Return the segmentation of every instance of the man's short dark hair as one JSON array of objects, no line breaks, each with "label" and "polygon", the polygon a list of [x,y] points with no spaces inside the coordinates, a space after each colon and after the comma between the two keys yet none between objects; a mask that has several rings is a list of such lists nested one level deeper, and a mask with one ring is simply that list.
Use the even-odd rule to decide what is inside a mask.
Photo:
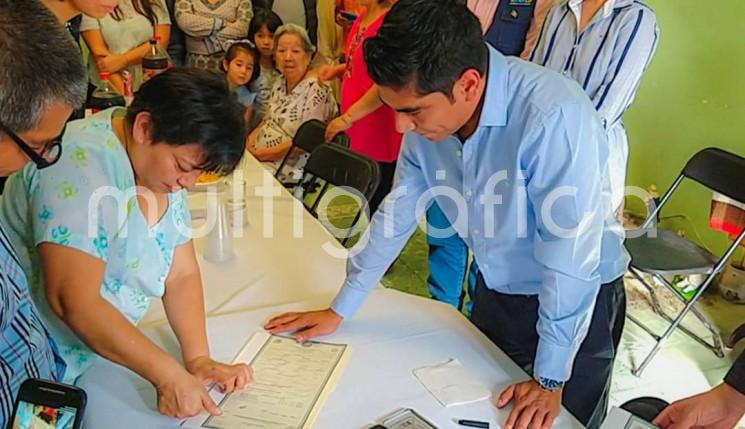
[{"label": "man's short dark hair", "polygon": [[74,42],[64,26],[40,0],[0,0],[0,121],[9,129],[16,132],[24,132],[36,128],[51,102],[59,102],[74,108],[81,107],[85,99],[87,88],[87,77],[79,48]]},{"label": "man's short dark hair", "polygon": [[487,69],[488,52],[478,20],[463,3],[456,0],[400,0],[389,11],[376,36],[367,39],[363,45],[364,58],[371,78],[378,85],[399,89],[412,84],[419,95],[426,95],[437,91],[451,98],[453,85],[467,69],[475,69],[483,76]]},{"label": "man's short dark hair", "polygon": [[228,174],[235,169],[244,153],[246,130],[243,107],[229,89],[225,77],[212,72],[187,68],[179,68],[170,70],[156,76],[143,84],[127,111],[127,119],[130,125],[134,123],[136,116],[142,112],[148,112],[152,119],[151,137],[154,142],[177,146],[195,144],[199,146],[205,155],[200,169],[221,174]]}]

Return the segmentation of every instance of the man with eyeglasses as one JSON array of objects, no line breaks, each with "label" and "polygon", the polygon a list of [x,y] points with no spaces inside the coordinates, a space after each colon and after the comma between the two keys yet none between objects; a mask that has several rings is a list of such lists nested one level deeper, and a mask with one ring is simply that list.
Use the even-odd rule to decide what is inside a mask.
[{"label": "man with eyeglasses", "polygon": [[[38,168],[45,168],[55,163],[62,155],[61,138],[66,122],[72,111],[83,103],[86,95],[87,77],[77,48],[64,27],[50,10],[37,0],[0,0],[0,177],[9,176],[31,162]],[[63,361],[57,356],[56,349],[30,298],[26,279],[5,233],[0,224],[0,427],[5,427],[11,415],[15,397],[21,383],[28,378],[61,379],[65,369]]]}]

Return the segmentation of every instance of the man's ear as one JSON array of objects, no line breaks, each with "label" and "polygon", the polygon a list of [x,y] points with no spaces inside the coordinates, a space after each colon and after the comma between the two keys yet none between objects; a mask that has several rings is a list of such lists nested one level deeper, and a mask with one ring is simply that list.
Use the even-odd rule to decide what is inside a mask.
[{"label": "man's ear", "polygon": [[476,69],[471,68],[465,71],[460,77],[456,83],[455,87],[463,94],[463,96],[466,101],[472,101],[479,97],[479,90],[482,84],[483,78]]}]

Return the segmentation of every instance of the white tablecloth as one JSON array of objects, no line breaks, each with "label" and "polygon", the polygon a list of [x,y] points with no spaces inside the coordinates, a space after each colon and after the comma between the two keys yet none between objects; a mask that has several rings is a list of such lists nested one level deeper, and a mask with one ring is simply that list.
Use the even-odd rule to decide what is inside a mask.
[{"label": "white tablecloth", "polygon": [[[236,258],[226,263],[211,263],[201,258],[203,239],[195,240],[205,291],[206,308],[208,315],[215,315],[230,311],[259,308],[300,301],[336,291],[345,277],[345,259],[347,252],[329,232],[294,198],[251,156],[247,155],[243,161],[246,183],[246,208],[248,224],[243,230],[243,236],[233,239]],[[159,301],[155,301],[141,323],[145,327],[150,323],[165,320],[163,308]],[[206,192],[195,192],[189,197],[192,212],[202,212],[206,209]],[[272,199],[272,210],[265,214],[266,200],[262,195],[273,192],[279,195]],[[199,228],[203,222],[195,219],[194,228]]]},{"label": "white tablecloth", "polygon": [[[497,428],[506,418],[506,411],[497,410],[490,401],[449,408],[442,407],[413,376],[412,369],[444,362],[451,358],[458,358],[465,368],[496,393],[512,382],[527,378],[525,374],[466,319],[451,307],[434,301],[380,288],[375,290],[356,316],[344,323],[339,331],[324,340],[351,344],[352,357],[336,389],[323,407],[315,427],[321,429],[367,429],[379,418],[401,407],[412,407],[442,428],[457,428],[453,418],[465,418],[489,421]],[[333,242],[333,238],[307,212],[301,215],[305,236],[292,239],[292,206],[297,203],[286,193],[274,200],[275,210],[272,218],[276,228],[274,238],[264,237],[261,200],[254,192],[264,171],[252,158],[247,163],[250,226],[244,238],[236,242],[237,259],[226,264],[211,264],[201,260],[208,313],[208,334],[212,354],[217,359],[230,362],[252,333],[258,331],[267,319],[281,312],[327,308],[344,277],[344,260],[331,256],[321,248]],[[149,383],[127,369],[101,359],[79,379],[78,384],[88,392],[85,428],[177,428],[179,421],[159,415],[155,409],[155,391]],[[176,339],[162,315],[162,306],[153,306],[141,328],[150,338],[176,356],[181,356]],[[554,425],[563,428],[582,427],[565,410]]]}]

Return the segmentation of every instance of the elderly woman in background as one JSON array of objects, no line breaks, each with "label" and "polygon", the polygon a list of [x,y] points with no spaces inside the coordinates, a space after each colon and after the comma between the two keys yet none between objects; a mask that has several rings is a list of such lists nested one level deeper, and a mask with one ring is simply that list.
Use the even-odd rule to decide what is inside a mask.
[{"label": "elderly woman in background", "polygon": [[143,57],[150,52],[149,40],[155,35],[160,37],[159,45],[164,51],[169,43],[171,22],[168,11],[162,0],[120,0],[114,11],[100,19],[92,18],[84,15],[80,27],[81,34],[92,54],[89,58],[89,74],[91,83],[95,86],[100,86],[99,72],[108,72],[112,83],[119,92],[123,92],[123,85],[120,71],[127,70],[132,76],[133,91],[137,91],[143,80],[141,65]]},{"label": "elderly woman in background", "polygon": [[[291,147],[293,138],[300,125],[309,120],[314,119],[326,122],[337,114],[337,105],[331,90],[328,86],[319,83],[316,74],[309,66],[315,49],[304,29],[294,24],[286,24],[278,28],[274,37],[274,48],[276,63],[281,75],[274,82],[269,102],[268,114],[261,123],[247,138],[247,148],[258,160],[273,163],[282,159]],[[287,160],[289,165],[299,169],[304,162],[302,157]]]},{"label": "elderly woman in background", "polygon": [[175,18],[179,28],[186,34],[186,47],[187,53],[186,62],[188,66],[213,71],[220,71],[220,66],[225,54],[223,47],[226,42],[246,38],[249,24],[253,15],[252,0],[176,0],[175,9]]}]

